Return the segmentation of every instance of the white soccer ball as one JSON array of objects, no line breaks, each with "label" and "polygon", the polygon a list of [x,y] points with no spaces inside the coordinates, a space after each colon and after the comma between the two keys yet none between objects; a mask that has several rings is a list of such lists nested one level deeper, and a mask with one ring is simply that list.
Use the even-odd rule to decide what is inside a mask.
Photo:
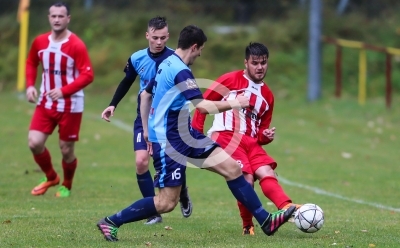
[{"label": "white soccer ball", "polygon": [[322,210],[318,205],[310,203],[309,203],[302,205],[295,213],[294,221],[296,226],[302,231],[306,233],[312,233],[316,232],[321,229],[324,223],[324,214]]}]

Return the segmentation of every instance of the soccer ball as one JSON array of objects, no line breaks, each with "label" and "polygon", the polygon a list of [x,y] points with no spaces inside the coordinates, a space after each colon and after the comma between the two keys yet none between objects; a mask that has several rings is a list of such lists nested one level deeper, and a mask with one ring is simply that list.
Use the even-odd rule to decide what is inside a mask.
[{"label": "soccer ball", "polygon": [[316,232],[321,229],[324,223],[324,214],[322,210],[318,205],[310,203],[309,203],[302,205],[295,213],[294,222],[297,227],[298,228],[302,231],[306,233],[312,233]]}]

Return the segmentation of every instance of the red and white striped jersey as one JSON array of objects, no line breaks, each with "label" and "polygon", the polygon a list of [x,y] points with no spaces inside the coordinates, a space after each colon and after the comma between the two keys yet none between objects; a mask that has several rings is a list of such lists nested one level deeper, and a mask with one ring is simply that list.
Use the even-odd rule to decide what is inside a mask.
[{"label": "red and white striped jersey", "polygon": [[[42,77],[40,89],[40,93],[37,104],[49,109],[55,110],[59,112],[83,112],[84,106],[84,95],[83,88],[93,81],[93,72],[90,59],[85,45],[81,39],[76,35],[72,33],[65,40],[58,42],[54,42],[51,37],[51,31],[35,38],[29,52],[26,64],[26,73],[27,87],[34,86],[37,74],[37,68],[40,62],[42,65]],[[63,97],[55,101],[44,94],[55,88],[60,88],[63,94]]]},{"label": "red and white striped jersey", "polygon": [[[217,131],[232,131],[256,138],[260,144],[266,144],[271,141],[262,134],[265,129],[269,128],[271,122],[274,103],[274,97],[272,92],[265,83],[260,83],[256,84],[245,75],[243,70],[231,72],[223,75],[214,82],[212,86],[204,92],[204,99],[215,101],[225,101],[235,99],[240,94],[244,93],[250,100],[250,107],[243,109],[234,109],[217,114],[214,117],[213,124],[207,134]],[[203,132],[206,114],[201,114],[197,109],[193,118],[192,126],[199,131]]]}]

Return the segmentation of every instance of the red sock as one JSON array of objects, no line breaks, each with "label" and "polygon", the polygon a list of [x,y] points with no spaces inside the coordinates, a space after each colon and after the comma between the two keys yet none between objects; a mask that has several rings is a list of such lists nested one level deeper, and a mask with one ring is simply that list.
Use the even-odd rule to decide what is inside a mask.
[{"label": "red sock", "polygon": [[268,176],[261,179],[259,183],[263,192],[265,196],[273,202],[278,209],[282,208],[286,205],[290,203],[292,203],[291,199],[287,196],[283,189],[279,184],[277,178]]},{"label": "red sock", "polygon": [[253,217],[252,213],[241,203],[238,200],[237,204],[239,208],[241,219],[242,217],[243,227],[243,228],[247,226],[254,226],[252,219]]},{"label": "red sock", "polygon": [[62,162],[62,166],[64,174],[64,180],[62,184],[64,186],[69,189],[73,188],[72,187],[72,183],[74,176],[75,171],[77,166],[77,160],[76,158],[73,162],[69,163],[66,163],[63,159]]},{"label": "red sock", "polygon": [[57,178],[57,174],[54,169],[51,160],[51,156],[46,147],[43,152],[40,154],[33,154],[34,159],[41,169],[45,174],[48,181],[51,181]]}]

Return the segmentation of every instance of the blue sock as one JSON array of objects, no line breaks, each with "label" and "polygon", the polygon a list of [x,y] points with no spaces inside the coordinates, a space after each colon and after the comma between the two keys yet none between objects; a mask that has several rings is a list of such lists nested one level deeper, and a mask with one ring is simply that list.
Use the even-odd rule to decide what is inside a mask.
[{"label": "blue sock", "polygon": [[242,203],[253,215],[256,219],[261,226],[270,214],[263,208],[261,203],[257,195],[252,187],[245,179],[243,175],[233,180],[227,181],[228,186],[232,193],[238,201]]},{"label": "blue sock", "polygon": [[157,215],[157,212],[154,203],[153,197],[147,197],[139,200],[133,203],[133,204],[117,213],[107,218],[111,221],[118,227],[124,224],[141,220],[148,218],[152,216]]},{"label": "blue sock", "polygon": [[186,188],[186,175],[185,175],[181,186],[183,190],[184,189]]},{"label": "blue sock", "polygon": [[152,177],[149,170],[143,174],[142,175],[136,174],[137,175],[137,179],[138,185],[143,197],[145,198],[148,197],[154,197],[155,195],[154,185]]}]

